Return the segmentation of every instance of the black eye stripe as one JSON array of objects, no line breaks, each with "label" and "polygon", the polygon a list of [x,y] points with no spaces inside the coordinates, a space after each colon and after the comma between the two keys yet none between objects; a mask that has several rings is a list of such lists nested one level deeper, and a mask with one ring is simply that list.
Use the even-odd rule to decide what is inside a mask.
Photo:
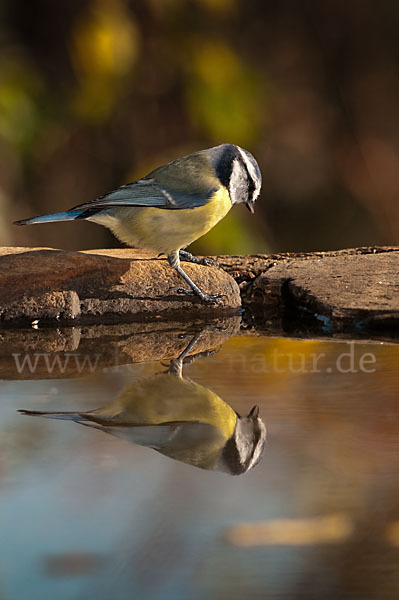
[{"label": "black eye stripe", "polygon": [[233,160],[237,157],[237,153],[232,145],[226,148],[217,164],[216,173],[219,179],[223,186],[229,189],[230,181],[232,173],[233,167]]}]

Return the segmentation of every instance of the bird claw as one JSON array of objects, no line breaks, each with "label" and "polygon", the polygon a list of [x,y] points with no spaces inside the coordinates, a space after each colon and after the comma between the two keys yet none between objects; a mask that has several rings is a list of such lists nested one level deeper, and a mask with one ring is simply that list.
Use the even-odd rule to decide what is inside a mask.
[{"label": "bird claw", "polygon": [[[220,299],[227,296],[225,295],[227,294],[210,294],[202,293],[199,297],[205,302],[212,304],[216,304],[219,303]],[[194,296],[197,295],[193,290],[179,287],[174,287],[176,288],[172,288],[172,290],[179,294],[182,294]]]},{"label": "bird claw", "polygon": [[214,259],[209,257],[203,257],[201,258],[197,257],[186,251],[179,251],[179,255],[181,260],[187,262],[191,262],[195,264],[198,264],[206,266],[220,266],[218,262]]},{"label": "bird claw", "polygon": [[207,266],[215,266],[220,267],[220,265],[218,261],[212,258],[208,257],[204,257],[199,259],[197,264],[199,264]]},{"label": "bird claw", "polygon": [[226,297],[226,294],[203,294],[202,299],[206,302],[212,304],[217,304],[222,303],[220,298]]},{"label": "bird claw", "polygon": [[193,290],[180,287],[175,287],[171,290],[179,294],[191,295],[195,295],[194,294]]}]

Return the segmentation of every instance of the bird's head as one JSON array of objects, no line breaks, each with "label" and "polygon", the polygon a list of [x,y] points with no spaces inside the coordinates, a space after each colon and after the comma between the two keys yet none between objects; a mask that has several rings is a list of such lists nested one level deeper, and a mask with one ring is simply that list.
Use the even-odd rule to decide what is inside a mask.
[{"label": "bird's head", "polygon": [[254,214],[254,204],[260,192],[262,181],[261,173],[257,162],[251,153],[244,149],[236,145],[230,144],[223,144],[214,148],[208,150],[216,174],[221,183],[226,187],[229,192],[232,204],[245,203],[250,212]]},{"label": "bird's head", "polygon": [[241,474],[250,470],[259,463],[263,453],[265,445],[267,433],[266,427],[259,415],[259,408],[256,404],[251,410],[246,417],[241,417],[237,412],[237,421],[233,435],[227,442],[223,450],[221,457],[221,462],[219,469],[231,474]]}]

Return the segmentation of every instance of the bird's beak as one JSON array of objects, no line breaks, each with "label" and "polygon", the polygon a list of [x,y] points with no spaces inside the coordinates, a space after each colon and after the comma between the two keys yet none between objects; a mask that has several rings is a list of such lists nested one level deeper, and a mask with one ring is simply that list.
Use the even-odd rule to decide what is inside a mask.
[{"label": "bird's beak", "polygon": [[258,418],[259,416],[259,406],[257,405],[255,405],[248,414],[248,418]]},{"label": "bird's beak", "polygon": [[246,205],[248,209],[251,213],[252,214],[254,214],[255,210],[254,209],[254,202],[250,200],[246,202]]}]

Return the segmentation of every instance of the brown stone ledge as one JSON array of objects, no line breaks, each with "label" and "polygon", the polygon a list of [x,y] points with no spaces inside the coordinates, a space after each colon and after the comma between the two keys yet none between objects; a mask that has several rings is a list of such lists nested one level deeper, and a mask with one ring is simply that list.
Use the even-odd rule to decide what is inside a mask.
[{"label": "brown stone ledge", "polygon": [[0,248],[0,320],[3,325],[45,320],[66,321],[86,320],[94,322],[108,317],[142,320],[160,318],[184,320],[230,313],[240,308],[241,301],[239,289],[234,279],[222,269],[188,263],[184,263],[184,270],[205,293],[217,292],[225,295],[216,305],[206,304],[197,297],[178,293],[174,288],[187,287],[178,275],[169,265],[165,259],[157,258],[152,255],[132,250],[99,250],[87,252],[74,252],[43,248]]},{"label": "brown stone ledge", "polygon": [[326,252],[241,256],[216,256],[222,268],[183,263],[185,270],[204,291],[227,294],[218,305],[206,305],[197,297],[180,295],[173,289],[183,284],[164,259],[130,249],[100,250],[73,252],[40,248],[0,248],[0,318],[3,325],[16,325],[37,320],[44,322],[105,322],[109,319],[147,321],[172,319],[187,323],[194,319],[211,318],[234,312],[242,305],[246,310],[244,319],[262,332],[306,335],[307,331],[334,335],[338,332],[363,337],[397,338],[399,325],[399,247],[368,247]]},{"label": "brown stone ledge", "polygon": [[384,337],[397,339],[399,332],[399,247],[364,247],[326,252],[244,256],[228,256],[218,257],[221,266],[236,279],[240,286],[243,306],[250,315],[258,330],[273,329],[293,333],[298,332],[302,334],[309,328],[313,331],[318,328],[325,333],[349,332],[355,337]]}]

